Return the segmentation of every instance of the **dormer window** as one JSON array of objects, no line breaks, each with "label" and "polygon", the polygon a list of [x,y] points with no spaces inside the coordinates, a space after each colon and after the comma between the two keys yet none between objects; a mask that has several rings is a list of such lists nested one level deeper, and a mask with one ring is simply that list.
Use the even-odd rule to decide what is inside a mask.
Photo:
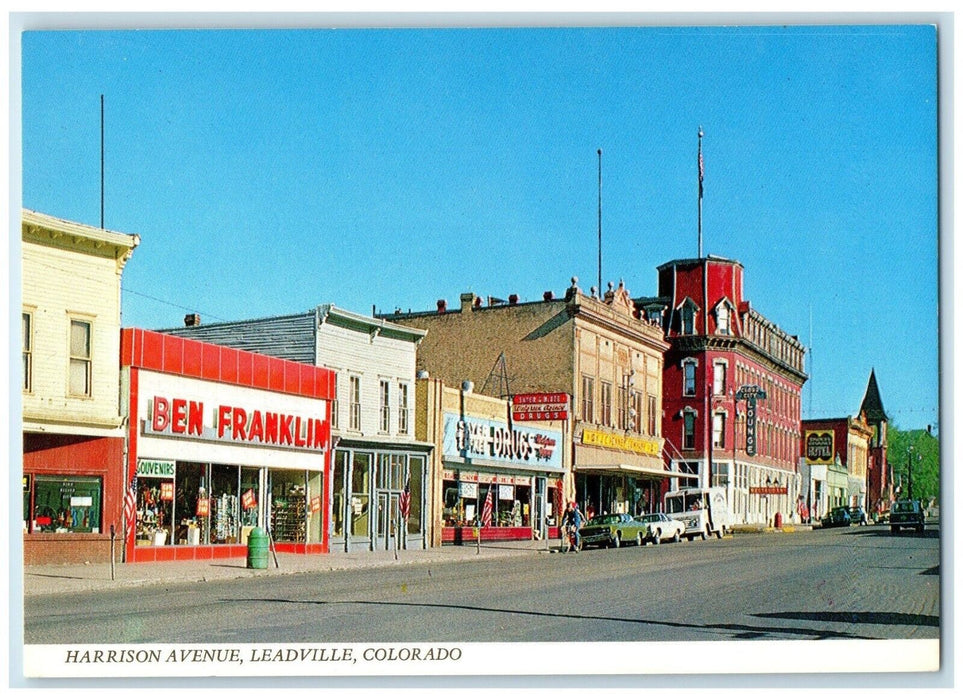
[{"label": "dormer window", "polygon": [[731,333],[730,328],[730,311],[727,305],[723,303],[719,305],[716,312],[717,316],[716,320],[717,324],[717,333],[725,335],[729,335]]},{"label": "dormer window", "polygon": [[690,298],[687,296],[677,308],[680,318],[680,333],[683,335],[695,335],[696,316],[699,309],[698,305]]},{"label": "dormer window", "polygon": [[695,314],[694,310],[691,306],[687,305],[682,308],[682,333],[685,335],[690,335],[694,334],[694,326]]}]

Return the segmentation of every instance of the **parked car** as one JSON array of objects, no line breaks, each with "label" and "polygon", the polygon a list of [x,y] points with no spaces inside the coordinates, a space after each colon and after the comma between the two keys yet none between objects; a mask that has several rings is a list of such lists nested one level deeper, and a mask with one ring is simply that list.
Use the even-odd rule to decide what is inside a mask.
[{"label": "parked car", "polygon": [[823,528],[850,526],[852,521],[848,507],[843,506],[832,508],[830,512],[820,521]]},{"label": "parked car", "polygon": [[685,532],[686,527],[684,523],[673,519],[663,513],[650,513],[638,517],[638,521],[646,525],[642,537],[643,541],[657,544],[666,539],[670,539],[674,542],[679,542]]},{"label": "parked car", "polygon": [[925,516],[923,510],[919,501],[913,500],[898,500],[893,503],[890,510],[890,527],[892,535],[898,533],[901,528],[906,527],[912,527],[919,533],[924,532],[924,524]]},{"label": "parked car", "polygon": [[848,509],[851,523],[859,525],[866,525],[868,522],[867,514],[862,507],[856,506]]},{"label": "parked car", "polygon": [[641,545],[645,525],[634,519],[631,515],[623,513],[596,515],[579,529],[582,547],[597,546],[620,547],[623,542],[634,542]]}]

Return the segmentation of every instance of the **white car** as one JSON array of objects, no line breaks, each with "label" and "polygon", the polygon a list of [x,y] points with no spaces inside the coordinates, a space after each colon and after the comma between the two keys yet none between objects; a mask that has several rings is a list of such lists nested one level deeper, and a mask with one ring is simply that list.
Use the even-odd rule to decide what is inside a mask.
[{"label": "white car", "polygon": [[674,542],[680,542],[685,532],[685,524],[677,520],[672,519],[663,513],[650,513],[635,518],[646,525],[642,535],[644,541],[658,545],[664,540],[669,539]]}]

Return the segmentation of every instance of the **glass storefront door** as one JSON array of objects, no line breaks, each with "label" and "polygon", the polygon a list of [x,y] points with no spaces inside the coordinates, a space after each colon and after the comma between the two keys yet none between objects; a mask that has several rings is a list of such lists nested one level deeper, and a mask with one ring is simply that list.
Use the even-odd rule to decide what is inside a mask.
[{"label": "glass storefront door", "polygon": [[391,550],[398,546],[397,539],[399,515],[399,494],[391,492],[379,492],[377,500],[376,520],[375,527],[376,539],[374,543],[374,549]]}]

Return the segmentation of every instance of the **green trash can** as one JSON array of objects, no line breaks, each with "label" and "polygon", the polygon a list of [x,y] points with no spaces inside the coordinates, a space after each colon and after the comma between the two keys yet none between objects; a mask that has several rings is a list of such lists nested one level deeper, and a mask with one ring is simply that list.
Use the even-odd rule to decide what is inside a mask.
[{"label": "green trash can", "polygon": [[266,569],[268,565],[269,536],[263,528],[255,528],[248,534],[247,547],[247,568],[258,569]]}]

